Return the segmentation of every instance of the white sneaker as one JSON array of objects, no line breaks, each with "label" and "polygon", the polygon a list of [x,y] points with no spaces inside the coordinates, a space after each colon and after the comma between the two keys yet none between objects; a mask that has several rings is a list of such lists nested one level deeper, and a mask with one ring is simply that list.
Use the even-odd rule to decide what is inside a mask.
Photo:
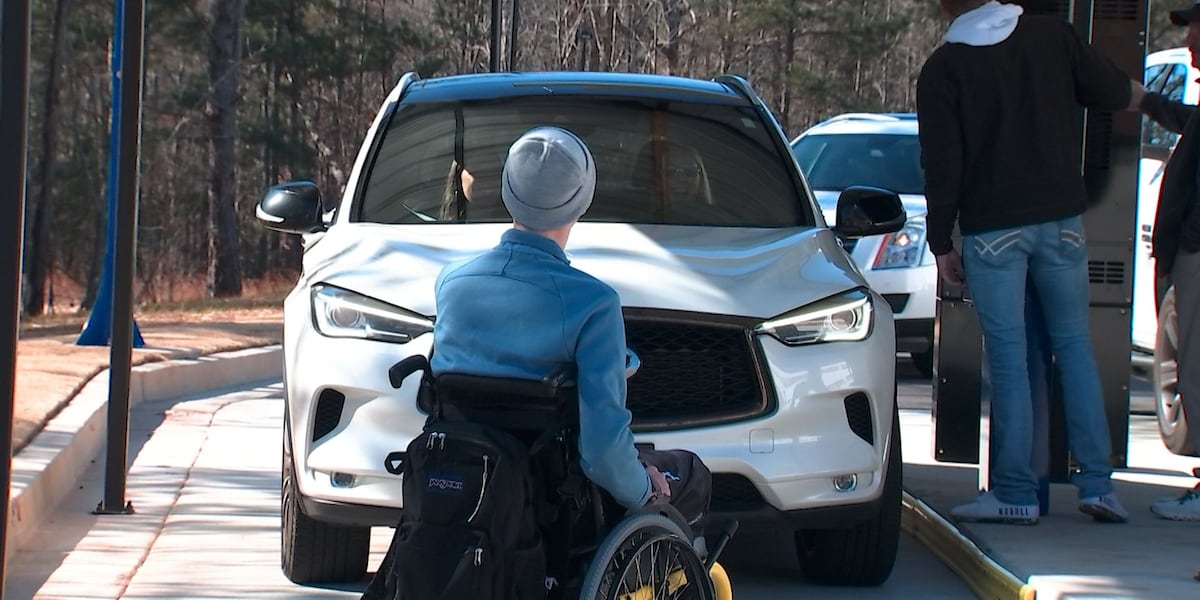
[{"label": "white sneaker", "polygon": [[1026,505],[1008,504],[999,500],[990,492],[983,492],[972,502],[954,507],[951,511],[951,516],[960,521],[1003,523],[1007,524],[1036,525],[1039,519],[1040,509],[1038,504]]},{"label": "white sneaker", "polygon": [[1182,521],[1200,521],[1200,485],[1186,492],[1182,496],[1162,498],[1154,502],[1150,507],[1151,512],[1163,519]]},{"label": "white sneaker", "polygon": [[1128,521],[1128,511],[1123,507],[1114,494],[1110,493],[1105,495],[1080,499],[1078,506],[1080,511],[1093,517],[1096,521],[1112,523],[1124,523]]}]

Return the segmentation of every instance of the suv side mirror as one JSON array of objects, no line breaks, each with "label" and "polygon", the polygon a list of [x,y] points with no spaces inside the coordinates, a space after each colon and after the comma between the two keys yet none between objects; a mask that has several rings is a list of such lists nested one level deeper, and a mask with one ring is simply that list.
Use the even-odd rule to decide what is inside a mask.
[{"label": "suv side mirror", "polygon": [[856,238],[895,232],[904,226],[906,219],[906,213],[898,194],[884,189],[862,186],[853,186],[842,191],[838,200],[834,233],[843,238]]},{"label": "suv side mirror", "polygon": [[298,181],[273,186],[266,191],[259,201],[256,210],[256,217],[261,224],[269,229],[289,233],[303,234],[321,231],[326,228],[323,218],[323,208],[322,195],[317,185],[309,181]]}]

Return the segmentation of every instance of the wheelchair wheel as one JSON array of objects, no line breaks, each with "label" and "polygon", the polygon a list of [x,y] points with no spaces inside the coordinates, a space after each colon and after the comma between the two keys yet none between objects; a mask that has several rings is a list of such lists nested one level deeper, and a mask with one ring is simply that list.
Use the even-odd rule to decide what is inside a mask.
[{"label": "wheelchair wheel", "polygon": [[611,531],[597,549],[585,577],[580,593],[580,600],[715,600],[713,585],[706,568],[697,555],[690,538],[673,520],[661,514],[641,513],[626,518]]},{"label": "wheelchair wheel", "polygon": [[733,600],[732,586],[730,578],[724,568],[718,563],[713,563],[712,567],[708,570],[714,589],[714,596],[716,600]]}]

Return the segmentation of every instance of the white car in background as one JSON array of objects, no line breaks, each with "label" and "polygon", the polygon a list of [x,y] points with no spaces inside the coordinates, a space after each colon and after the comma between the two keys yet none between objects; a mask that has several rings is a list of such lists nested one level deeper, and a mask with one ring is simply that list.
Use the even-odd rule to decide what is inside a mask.
[{"label": "white car in background", "polygon": [[850,186],[869,186],[890,190],[900,195],[907,214],[906,225],[898,232],[852,240],[843,240],[843,244],[874,289],[888,301],[895,316],[897,351],[909,353],[915,366],[927,377],[932,375],[933,331],[937,285],[936,262],[926,243],[926,203],[923,192],[924,178],[921,166],[916,114],[847,113],[833,117],[807,130],[791,142],[792,149],[828,221],[832,222],[839,194]]},{"label": "white car in background", "polygon": [[[1151,256],[1153,227],[1164,166],[1179,137],[1148,119],[1143,119],[1142,144],[1142,157],[1140,161],[1135,252],[1134,286],[1132,306],[1132,341],[1134,372],[1149,373],[1154,381],[1155,408],[1163,441],[1172,452],[1185,455],[1200,455],[1200,448],[1192,447],[1187,440],[1188,422],[1176,391],[1175,332],[1174,292],[1170,289],[1158,290],[1153,260]],[[1191,66],[1191,54],[1185,47],[1150,53],[1145,62],[1144,81],[1148,90],[1160,93],[1171,99],[1194,105],[1200,100],[1200,71]]]}]

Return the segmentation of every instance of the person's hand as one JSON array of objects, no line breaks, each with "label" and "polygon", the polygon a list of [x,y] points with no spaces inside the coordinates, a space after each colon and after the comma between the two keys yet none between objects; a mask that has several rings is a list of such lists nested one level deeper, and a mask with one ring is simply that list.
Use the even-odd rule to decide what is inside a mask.
[{"label": "person's hand", "polygon": [[1136,112],[1140,111],[1140,105],[1147,92],[1147,90],[1141,82],[1132,79],[1130,80],[1131,92],[1131,99],[1130,104],[1126,110]]},{"label": "person's hand", "polygon": [[949,252],[935,257],[939,275],[945,284],[953,286],[965,286],[965,271],[962,265],[961,257],[957,250],[952,250]]},{"label": "person's hand", "polygon": [[655,500],[655,496],[664,500],[669,499],[671,495],[670,487],[666,478],[654,465],[646,465],[645,469],[650,478],[652,486],[652,490],[651,503]]}]

